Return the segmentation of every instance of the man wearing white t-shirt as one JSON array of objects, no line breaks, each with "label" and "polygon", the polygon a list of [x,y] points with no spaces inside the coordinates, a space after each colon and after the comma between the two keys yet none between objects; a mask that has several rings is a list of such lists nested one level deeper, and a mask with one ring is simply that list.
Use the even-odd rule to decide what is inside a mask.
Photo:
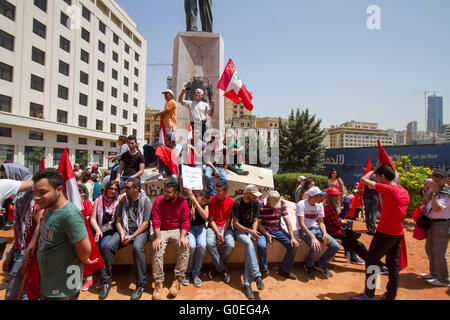
[{"label": "man wearing white t-shirt", "polygon": [[197,124],[198,127],[201,123],[202,133],[202,139],[206,130],[207,115],[208,116],[212,117],[214,113],[215,101],[212,99],[210,107],[207,102],[202,101],[203,95],[203,90],[199,88],[195,90],[195,101],[183,100],[183,97],[187,90],[186,86],[181,92],[179,97],[178,102],[184,106],[188,107],[190,110],[190,119],[193,130]]},{"label": "man wearing white t-shirt", "polygon": [[[340,246],[337,241],[327,234],[325,225],[323,219],[325,216],[324,209],[322,203],[322,196],[327,193],[321,191],[318,187],[312,187],[307,191],[309,198],[298,202],[296,206],[297,225],[299,236],[309,247],[310,249],[305,261],[305,271],[308,276],[313,279],[315,278],[313,271],[313,268],[328,277],[332,277],[332,273],[327,269],[327,263],[336,253],[339,250]],[[327,250],[318,260],[315,265],[314,262],[316,256],[321,252],[321,242],[328,246]]]},{"label": "man wearing white t-shirt", "polygon": [[19,181],[8,179],[1,178],[0,181],[0,208],[5,200],[14,196],[18,193],[31,190],[33,185],[33,181]]}]

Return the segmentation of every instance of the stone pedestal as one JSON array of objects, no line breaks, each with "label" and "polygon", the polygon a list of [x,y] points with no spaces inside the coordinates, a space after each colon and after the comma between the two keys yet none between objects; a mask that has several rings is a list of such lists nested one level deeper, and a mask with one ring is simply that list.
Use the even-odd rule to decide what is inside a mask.
[{"label": "stone pedestal", "polygon": [[[208,127],[218,129],[224,133],[224,98],[222,94],[218,93],[216,95],[217,86],[224,68],[224,48],[223,41],[220,34],[216,33],[196,32],[179,32],[174,41],[173,64],[173,75],[172,73],[174,97],[177,101],[181,91],[186,84],[191,88],[186,94],[184,100],[194,100],[194,95],[197,88],[203,89],[204,93],[204,101],[210,104],[211,100],[215,98],[215,109],[213,117],[208,119]],[[187,130],[190,119],[190,110],[186,107],[178,104],[177,115],[178,129],[183,129]]]}]

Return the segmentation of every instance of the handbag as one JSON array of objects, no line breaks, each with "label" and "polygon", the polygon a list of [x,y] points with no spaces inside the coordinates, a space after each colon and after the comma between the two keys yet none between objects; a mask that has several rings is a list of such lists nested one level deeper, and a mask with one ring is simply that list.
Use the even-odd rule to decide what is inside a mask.
[{"label": "handbag", "polygon": [[420,227],[416,224],[413,233],[413,238],[418,240],[422,240],[426,238],[427,234],[427,230]]},{"label": "handbag", "polygon": [[432,209],[430,209],[427,215],[423,215],[419,217],[416,224],[418,227],[423,229],[428,230],[431,226],[432,221],[431,220],[428,216]]},{"label": "handbag", "polygon": [[114,232],[114,228],[112,224],[111,223],[107,223],[102,225],[101,224],[100,229],[103,234],[103,236],[110,234]]}]

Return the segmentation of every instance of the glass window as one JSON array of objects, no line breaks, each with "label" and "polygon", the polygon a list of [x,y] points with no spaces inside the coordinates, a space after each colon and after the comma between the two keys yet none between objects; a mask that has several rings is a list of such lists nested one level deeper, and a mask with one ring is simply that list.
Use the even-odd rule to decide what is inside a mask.
[{"label": "glass window", "polygon": [[83,127],[86,128],[87,126],[87,117],[82,115],[79,115],[79,119],[78,124],[79,127]]},{"label": "glass window", "polygon": [[110,142],[110,147],[112,148],[116,148],[117,147],[117,143],[115,142]]},{"label": "glass window", "polygon": [[63,74],[64,75],[69,76],[69,64],[66,63],[60,60],[59,61],[59,73]]},{"label": "glass window", "polygon": [[35,19],[33,19],[33,32],[39,36],[45,39],[46,37],[46,26]]},{"label": "glass window", "polygon": [[87,63],[89,63],[89,53],[82,49],[81,50],[81,60]]},{"label": "glass window", "polygon": [[82,15],[86,20],[90,21],[91,14],[90,11],[83,6],[82,9]]},{"label": "glass window", "polygon": [[102,147],[103,145],[103,141],[101,140],[96,140],[96,146]]},{"label": "glass window", "polygon": [[122,129],[122,135],[123,135],[127,136],[128,134],[128,130],[126,126],[123,126]]},{"label": "glass window", "polygon": [[67,123],[67,115],[68,113],[66,111],[60,110],[58,108],[57,113],[57,122],[63,123]]},{"label": "glass window", "polygon": [[13,74],[13,67],[11,66],[0,62],[0,79],[12,82]]},{"label": "glass window", "polygon": [[137,114],[133,114],[133,122],[137,122],[137,120],[138,122],[137,117],[138,119]]},{"label": "glass window", "polygon": [[132,130],[132,135],[136,137],[137,135],[137,130],[135,129]]},{"label": "glass window", "polygon": [[115,62],[118,62],[118,53],[114,51],[113,52],[113,53],[112,57]]},{"label": "glass window", "polygon": [[[12,145],[0,145],[0,162],[2,162],[6,160],[13,161],[14,157],[14,146]],[[2,136],[2,127],[0,127],[0,136]]]},{"label": "glass window", "polygon": [[113,33],[113,42],[118,45],[119,43],[119,36],[118,38],[117,34]]},{"label": "glass window", "polygon": [[43,141],[43,132],[35,131],[30,130],[29,133],[29,139],[32,140],[36,140]]},{"label": "glass window", "polygon": [[96,130],[102,131],[103,129],[103,121],[97,119],[96,122]]},{"label": "glass window", "polygon": [[14,36],[10,35],[10,34],[0,30],[0,46],[8,50],[13,51],[14,51]]},{"label": "glass window", "polygon": [[135,59],[138,63],[139,61],[139,57],[140,57],[138,53],[135,53]]},{"label": "glass window", "polygon": [[[80,164],[80,167],[86,167],[89,161],[89,154],[87,150],[75,150],[75,162],[76,162]],[[81,139],[83,140],[81,141],[80,140],[78,144],[87,145],[87,139],[85,138],[78,138]],[[82,142],[84,142],[85,143],[79,143]]]},{"label": "glass window", "polygon": [[97,80],[97,90],[101,91],[102,93],[104,90],[104,82],[100,80]]},{"label": "glass window", "polygon": [[33,61],[42,65],[45,65],[45,52],[36,48],[33,45],[32,50],[32,61]]},{"label": "glass window", "polygon": [[118,80],[118,74],[117,70],[113,69],[112,70],[112,78],[116,80]]},{"label": "glass window", "polygon": [[111,115],[115,115],[113,116],[117,115],[117,107],[113,105],[111,105]]},{"label": "glass window", "polygon": [[129,78],[125,76],[124,77],[124,85],[128,87],[129,85]]},{"label": "glass window", "polygon": [[134,98],[133,101],[133,106],[138,107],[138,99]]},{"label": "glass window", "polygon": [[57,142],[63,143],[67,143],[68,141],[68,136],[66,135],[57,135]]},{"label": "glass window", "polygon": [[134,68],[134,72],[135,76],[137,76],[138,78],[139,74],[139,70],[136,68]]},{"label": "glass window", "polygon": [[78,144],[83,145],[87,145],[87,138],[78,138]]},{"label": "glass window", "polygon": [[86,29],[82,28],[81,33],[81,35],[82,39],[83,39],[88,42],[90,41],[90,34]]},{"label": "glass window", "polygon": [[58,97],[65,100],[68,100],[68,90],[69,90],[68,88],[61,85],[58,85]]},{"label": "glass window", "polygon": [[0,13],[6,17],[14,21],[15,21],[15,6],[5,0],[0,0]]},{"label": "glass window", "polygon": [[71,4],[72,6],[72,0],[62,0],[65,2],[70,6]]},{"label": "glass window", "polygon": [[65,26],[66,28],[70,29],[70,23],[69,18],[65,13],[61,11],[60,14],[60,21],[61,25]]},{"label": "glass window", "polygon": [[44,90],[44,79],[32,74],[31,75],[31,89],[32,89],[43,92]]},{"label": "glass window", "polygon": [[130,49],[129,45],[125,44],[124,49],[127,54],[129,54],[130,50]]},{"label": "glass window", "polygon": [[126,60],[124,60],[124,68],[127,70],[129,70],[129,62]]},{"label": "glass window", "polygon": [[98,70],[102,72],[104,72],[105,68],[105,66],[104,62],[103,62],[100,60],[98,60]]},{"label": "glass window", "polygon": [[124,93],[123,96],[123,101],[127,103],[128,103],[128,94]]},{"label": "glass window", "polygon": [[138,84],[136,83],[134,83],[134,91],[137,92],[138,92]]},{"label": "glass window", "polygon": [[89,78],[88,74],[82,71],[80,71],[80,82],[85,84],[88,85],[88,78]]},{"label": "glass window", "polygon": [[79,104],[85,106],[89,105],[88,104],[88,96],[82,93],[80,93],[79,96]]},{"label": "glass window", "polygon": [[30,102],[30,117],[40,118],[42,119],[44,118],[43,113],[43,105],[38,104]]},{"label": "glass window", "polygon": [[47,11],[47,0],[34,0],[34,5],[36,6],[45,12]]},{"label": "glass window", "polygon": [[8,96],[2,95],[0,93],[0,111],[7,112],[11,112],[11,106],[12,98]]},{"label": "glass window", "polygon": [[110,132],[112,133],[116,133],[116,124],[112,123],[110,123]]},{"label": "glass window", "polygon": [[128,111],[127,110],[123,110],[123,119],[128,119]]},{"label": "glass window", "polygon": [[97,100],[97,110],[102,111],[103,111],[104,103],[103,101],[99,100]]},{"label": "glass window", "polygon": [[5,127],[0,126],[0,137],[11,137],[11,128]]},{"label": "glass window", "polygon": [[60,37],[60,48],[70,53],[70,41],[65,38],[61,36]]},{"label": "glass window", "polygon": [[99,167],[103,167],[104,161],[104,152],[102,151],[94,151],[93,154],[93,163],[99,166]]},{"label": "glass window", "polygon": [[36,173],[39,169],[40,162],[43,157],[44,157],[45,153],[45,147],[25,146],[24,154],[25,156],[25,160],[24,165],[29,167],[30,169],[30,173]]},{"label": "glass window", "polygon": [[117,98],[117,89],[113,87],[111,89],[111,95],[116,98]]},{"label": "glass window", "polygon": [[99,52],[100,51],[103,53],[105,53],[105,43],[103,43],[103,42],[99,40],[98,45]]},{"label": "glass window", "polygon": [[103,22],[99,21],[99,31],[100,31],[104,34],[106,34],[106,26]]},{"label": "glass window", "polygon": [[64,150],[63,148],[53,148],[53,166],[58,166],[62,157]]}]

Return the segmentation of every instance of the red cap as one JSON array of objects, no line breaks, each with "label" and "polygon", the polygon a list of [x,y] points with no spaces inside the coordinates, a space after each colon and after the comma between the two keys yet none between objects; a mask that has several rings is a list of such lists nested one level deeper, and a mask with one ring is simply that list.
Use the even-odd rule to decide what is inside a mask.
[{"label": "red cap", "polygon": [[93,165],[92,168],[93,170],[98,169],[98,166],[97,165]]},{"label": "red cap", "polygon": [[338,188],[333,187],[329,188],[327,190],[327,195],[341,195],[344,194],[337,189]]}]

